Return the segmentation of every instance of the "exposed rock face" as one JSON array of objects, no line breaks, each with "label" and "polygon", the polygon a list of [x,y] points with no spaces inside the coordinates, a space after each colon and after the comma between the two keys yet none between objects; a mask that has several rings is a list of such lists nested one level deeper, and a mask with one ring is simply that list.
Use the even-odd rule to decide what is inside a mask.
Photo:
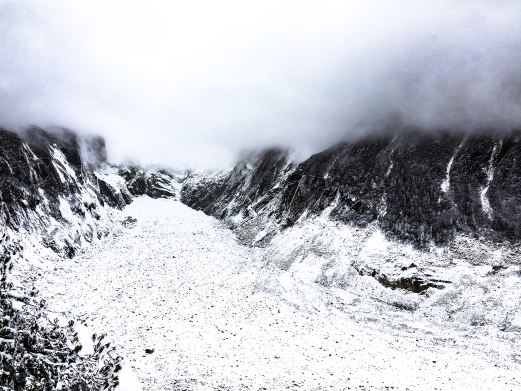
[{"label": "exposed rock face", "polygon": [[117,173],[125,180],[129,192],[134,196],[147,195],[153,198],[164,198],[177,197],[178,190],[177,189],[178,178],[171,174],[165,171],[149,172],[137,167],[121,167]]},{"label": "exposed rock face", "polygon": [[226,218],[241,213],[248,215],[255,209],[259,210],[264,205],[264,201],[271,201],[285,189],[278,186],[285,175],[295,169],[288,160],[286,151],[275,149],[271,149],[257,155],[253,155],[237,164],[229,174],[215,177],[190,177],[184,184],[182,192],[182,200],[194,208],[203,210],[207,213],[222,218]]},{"label": "exposed rock face", "polygon": [[128,191],[125,187],[124,182],[120,181],[114,185],[113,181],[105,180],[102,175],[97,175],[99,190],[100,195],[105,202],[110,206],[115,208],[122,209],[126,205],[132,202],[132,197]]},{"label": "exposed rock face", "polygon": [[295,169],[295,165],[289,161],[287,151],[277,149],[271,149],[259,154],[255,154],[240,162],[230,172],[215,176],[190,175],[183,183],[181,194],[181,201],[196,209],[202,210],[206,213],[225,220],[234,227],[240,226],[241,230],[235,230],[239,237],[247,242],[259,242],[257,236],[259,232],[268,228],[268,233],[262,237],[262,241],[268,241],[276,231],[281,219],[283,211],[276,209],[283,204],[282,198],[287,189],[288,177]]},{"label": "exposed rock face", "polygon": [[[419,132],[404,132],[394,136],[373,137],[350,143],[344,143],[312,156],[300,164],[291,163],[286,152],[279,150],[269,150],[242,161],[231,171],[218,177],[193,177],[186,181],[182,191],[182,201],[195,208],[225,220],[241,229],[239,233],[245,238],[258,241],[258,234],[271,221],[268,231],[273,232],[291,225],[303,216],[327,213],[335,220],[360,226],[376,223],[390,236],[425,247],[431,244],[448,245],[459,232],[496,241],[509,240],[517,243],[521,238],[521,146],[519,133],[501,137],[472,136],[468,137],[445,134],[432,135]],[[262,238],[269,238],[270,234],[265,232]]]},{"label": "exposed rock face", "polygon": [[[48,245],[59,251],[71,256],[82,241],[90,241],[93,237],[103,235],[103,221],[108,212],[102,207],[107,203],[112,206],[122,207],[132,200],[126,188],[115,186],[109,182],[110,175],[96,174],[95,169],[105,162],[104,142],[98,138],[80,140],[74,133],[60,128],[52,133],[38,128],[30,128],[22,136],[5,130],[0,130],[0,142],[2,146],[0,153],[0,220],[3,226],[15,230],[37,231]],[[82,157],[82,150],[90,152],[88,159]]]},{"label": "exposed rock face", "polygon": [[[401,289],[417,293],[421,293],[426,291],[430,288],[443,289],[445,284],[451,283],[448,281],[442,281],[431,278],[424,278],[416,274],[406,277],[391,278],[374,270],[368,275],[373,277],[381,284],[386,287],[393,289]],[[363,271],[357,271],[361,276],[365,275]]]}]

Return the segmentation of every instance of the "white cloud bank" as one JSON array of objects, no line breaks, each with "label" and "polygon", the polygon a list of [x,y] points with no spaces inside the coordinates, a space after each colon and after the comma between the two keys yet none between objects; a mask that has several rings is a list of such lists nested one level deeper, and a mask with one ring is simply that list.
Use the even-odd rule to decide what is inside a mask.
[{"label": "white cloud bank", "polygon": [[276,145],[287,146],[305,152],[316,151],[342,139],[380,129],[390,117],[398,117],[408,124],[431,128],[515,127],[521,125],[521,2],[516,0],[330,1],[230,1],[153,1],[0,0],[0,125],[17,128],[28,124],[68,126],[81,132],[98,133],[106,138],[112,160],[132,159],[145,163],[215,167],[230,163],[241,150]]}]

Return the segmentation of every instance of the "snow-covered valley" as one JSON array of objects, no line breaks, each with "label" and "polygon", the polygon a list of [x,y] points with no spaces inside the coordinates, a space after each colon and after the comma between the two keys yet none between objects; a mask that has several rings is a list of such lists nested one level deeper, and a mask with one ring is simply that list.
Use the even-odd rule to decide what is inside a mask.
[{"label": "snow-covered valley", "polygon": [[[125,376],[120,389],[169,390],[274,390],[291,389],[314,390],[374,389],[419,390],[515,390],[521,388],[517,323],[504,333],[494,325],[474,326],[459,322],[445,322],[441,313],[427,308],[439,308],[442,292],[425,299],[419,295],[382,287],[371,276],[358,276],[356,283],[316,283],[324,263],[339,264],[339,252],[326,254],[315,249],[307,252],[314,256],[295,261],[295,236],[302,246],[309,242],[306,225],[286,231],[266,249],[245,246],[219,221],[171,199],[152,199],[145,196],[137,198],[115,217],[122,222],[112,235],[96,242],[72,259],[65,259],[36,245],[25,249],[36,254],[20,269],[23,278],[36,286],[52,310],[83,321],[92,332],[106,333],[137,377]],[[461,299],[454,290],[447,290],[447,295],[453,294],[454,317],[458,320],[458,310],[467,311],[480,300]],[[416,311],[389,304],[394,296],[401,301],[420,302]],[[320,227],[319,232],[329,238],[340,233]],[[506,269],[503,283],[518,270]],[[495,297],[480,293],[475,295],[490,301]],[[481,290],[479,283],[475,281],[467,284]],[[293,260],[292,264],[281,264],[280,259]],[[520,295],[513,291],[510,303]],[[517,284],[506,288],[514,290]]]}]

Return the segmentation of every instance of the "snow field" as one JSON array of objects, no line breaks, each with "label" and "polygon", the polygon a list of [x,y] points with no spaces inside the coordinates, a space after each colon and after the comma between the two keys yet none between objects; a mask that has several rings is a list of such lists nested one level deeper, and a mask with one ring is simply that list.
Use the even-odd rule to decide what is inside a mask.
[{"label": "snow field", "polygon": [[50,309],[83,320],[91,331],[107,333],[139,380],[127,373],[121,389],[168,390],[343,390],[347,389],[384,390],[521,390],[520,366],[507,355],[500,354],[482,338],[443,328],[386,304],[357,295],[365,292],[315,282],[313,277],[320,274],[321,267],[313,263],[312,258],[280,268],[280,259],[270,262],[270,257],[284,252],[242,246],[232,233],[219,222],[176,201],[139,197],[122,212],[122,219],[128,215],[138,219],[134,226],[120,227],[113,236],[94,244],[72,260],[54,259],[49,252],[42,253],[46,260],[32,263],[31,273],[41,273],[34,281],[48,302]]}]

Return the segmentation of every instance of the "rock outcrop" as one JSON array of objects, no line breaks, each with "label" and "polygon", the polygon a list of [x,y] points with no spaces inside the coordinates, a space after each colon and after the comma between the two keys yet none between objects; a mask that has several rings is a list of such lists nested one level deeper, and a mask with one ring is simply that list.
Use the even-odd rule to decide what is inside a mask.
[{"label": "rock outcrop", "polygon": [[164,170],[152,171],[148,171],[138,167],[132,166],[127,167],[122,167],[118,170],[118,174],[125,180],[129,192],[134,196],[147,195],[153,198],[176,198],[178,194],[178,190],[181,178]]}]

